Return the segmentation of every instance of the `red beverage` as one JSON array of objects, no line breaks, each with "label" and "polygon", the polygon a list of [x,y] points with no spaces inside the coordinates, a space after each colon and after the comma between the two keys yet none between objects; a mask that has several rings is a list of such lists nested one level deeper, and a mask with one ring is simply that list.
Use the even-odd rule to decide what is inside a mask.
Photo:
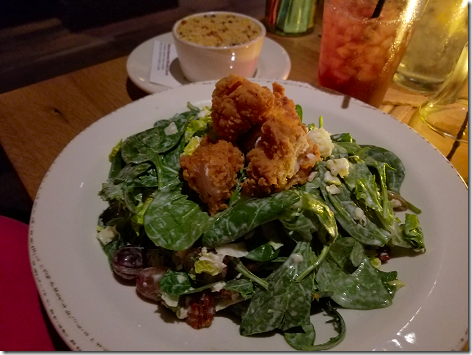
[{"label": "red beverage", "polygon": [[371,18],[378,0],[325,0],[318,79],[320,85],[337,91],[365,102],[375,107],[379,107],[409,41],[413,17],[410,12],[409,23],[406,19],[409,11],[404,11],[406,1],[386,1],[379,17]]}]

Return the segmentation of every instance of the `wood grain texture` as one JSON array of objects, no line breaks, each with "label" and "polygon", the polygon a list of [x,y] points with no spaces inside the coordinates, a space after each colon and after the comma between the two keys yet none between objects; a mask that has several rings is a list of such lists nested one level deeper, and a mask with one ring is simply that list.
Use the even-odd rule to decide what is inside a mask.
[{"label": "wood grain texture", "polygon": [[[70,140],[93,122],[123,106],[147,95],[128,80],[126,69],[127,55],[101,63],[86,67],[82,69],[9,92],[0,95],[0,141],[31,198],[35,196],[41,181],[53,161]],[[313,33],[300,37],[282,37],[269,33],[268,36],[282,45],[291,58],[292,66],[288,79],[305,82],[317,87],[318,61],[321,29],[318,22]],[[384,104],[380,109],[407,124],[415,109],[427,98],[398,87],[392,83],[385,97]],[[467,180],[468,154],[464,154],[463,149],[453,162],[463,176]],[[236,8],[243,12],[240,3],[234,2]],[[189,2],[185,11],[189,11],[193,2]],[[263,17],[259,8],[259,18]],[[167,23],[169,31],[172,23]]]}]

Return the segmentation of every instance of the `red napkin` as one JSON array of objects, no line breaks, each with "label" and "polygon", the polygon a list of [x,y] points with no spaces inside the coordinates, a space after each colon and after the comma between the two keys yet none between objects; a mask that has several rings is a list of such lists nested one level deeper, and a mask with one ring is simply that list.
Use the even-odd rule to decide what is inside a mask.
[{"label": "red napkin", "polygon": [[47,329],[45,320],[41,312],[41,306],[37,289],[35,284],[30,266],[28,252],[28,225],[10,218],[0,216],[0,351],[54,351],[55,349]]}]

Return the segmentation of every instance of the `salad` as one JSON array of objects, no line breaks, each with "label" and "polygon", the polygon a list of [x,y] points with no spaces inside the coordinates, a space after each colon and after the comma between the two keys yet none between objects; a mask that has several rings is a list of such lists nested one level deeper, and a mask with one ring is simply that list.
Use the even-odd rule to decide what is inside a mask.
[{"label": "salad", "polygon": [[[395,255],[397,250],[410,249],[420,254],[425,252],[424,239],[418,217],[421,211],[401,196],[400,190],[405,174],[403,163],[394,153],[381,147],[360,144],[347,132],[332,134],[324,130],[321,116],[318,125],[303,123],[303,107],[293,105],[307,138],[316,148],[316,163],[308,153],[313,165],[306,169],[305,178],[270,190],[258,188],[251,190],[247,183],[254,174],[247,162],[250,153],[245,152],[246,162],[229,164],[238,169],[229,194],[208,198],[205,191],[194,187],[183,162],[188,157],[196,156],[206,138],[214,135],[215,107],[197,107],[188,102],[188,110],[170,118],[157,121],[154,126],[120,141],[111,151],[109,175],[98,195],[110,205],[98,218],[98,238],[115,274],[135,284],[140,295],[165,307],[196,330],[211,326],[215,313],[224,309],[240,318],[239,330],[242,337],[275,331],[281,333],[290,346],[298,350],[326,350],[342,342],[347,330],[339,309],[345,308],[365,310],[390,306],[398,289],[405,286],[395,271],[382,271],[382,265]],[[310,316],[321,311],[332,317],[327,326],[334,327],[337,335],[323,343],[318,342]],[[302,164],[295,163],[296,171],[304,169]],[[405,211],[402,221],[397,211]]]}]

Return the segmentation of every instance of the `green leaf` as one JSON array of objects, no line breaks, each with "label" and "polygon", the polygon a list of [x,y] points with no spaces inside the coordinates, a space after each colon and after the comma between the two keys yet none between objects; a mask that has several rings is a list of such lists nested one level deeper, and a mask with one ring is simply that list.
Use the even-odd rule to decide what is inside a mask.
[{"label": "green leaf", "polygon": [[331,140],[334,142],[339,143],[341,142],[354,143],[356,142],[350,133],[338,133],[340,134],[335,134],[331,135]]},{"label": "green leaf", "polygon": [[223,288],[224,289],[232,291],[237,292],[246,300],[252,298],[252,297],[254,293],[254,288],[253,284],[250,280],[246,279],[235,279],[227,282]]},{"label": "green leaf", "polygon": [[296,191],[288,190],[262,198],[254,198],[243,200],[239,200],[222,212],[212,217],[211,221],[211,225],[204,234],[202,240],[203,245],[209,247],[214,247],[226,244],[233,241],[259,226],[272,220],[277,219],[278,215],[286,208],[301,199]]},{"label": "green leaf", "polygon": [[330,248],[329,254],[321,264],[316,275],[316,279],[319,286],[322,290],[333,291],[332,299],[342,307],[356,309],[371,309],[387,307],[392,304],[392,296],[383,281],[382,276],[378,270],[373,267],[368,257],[363,253],[359,255],[360,248],[359,243],[352,238],[339,238]]},{"label": "green leaf", "polygon": [[121,148],[122,156],[125,162],[137,164],[148,161],[154,162],[154,155],[167,152],[178,143],[183,133],[189,118],[184,115],[176,115],[171,119],[158,121],[154,127],[138,133],[127,138],[122,144]]},{"label": "green leaf", "polygon": [[264,244],[262,244],[251,250],[249,252],[246,256],[243,256],[246,258],[255,261],[264,262],[269,261],[274,259],[278,256],[280,249],[276,250],[274,250],[273,246],[268,242]]},{"label": "green leaf", "polygon": [[424,237],[420,223],[417,215],[406,213],[405,216],[404,234],[406,239],[412,246],[416,250],[421,251],[425,251]]},{"label": "green leaf", "polygon": [[405,176],[405,168],[402,162],[397,155],[390,151],[384,148],[371,145],[363,145],[361,146],[369,148],[365,153],[366,155],[379,162],[385,163],[391,168],[386,172],[387,176],[387,185],[388,189],[399,193],[402,184]]},{"label": "green leaf", "polygon": [[192,287],[188,274],[184,272],[179,272],[171,270],[168,270],[164,275],[159,282],[159,285],[161,292],[176,296],[184,294],[193,288]]},{"label": "green leaf", "polygon": [[331,306],[330,302],[328,301],[323,308],[324,308],[328,315],[331,315],[333,318],[332,322],[334,323],[334,327],[338,334],[337,336],[330,338],[330,340],[325,343],[309,346],[302,346],[300,350],[305,351],[319,351],[331,349],[341,343],[345,336],[346,332],[346,326],[344,320],[340,314],[335,308]]},{"label": "green leaf", "polygon": [[151,166],[150,164],[146,163],[136,164],[128,164],[123,167],[115,177],[112,181],[116,184],[122,182],[130,182],[132,181],[140,175],[147,171]]},{"label": "green leaf", "polygon": [[[293,205],[289,208],[285,210],[279,219],[287,230],[297,232],[303,236],[303,240],[308,241],[312,239],[312,234],[315,232],[320,231],[320,225],[330,234],[332,241],[337,237],[338,231],[336,221],[334,214],[328,206],[324,202],[319,194],[319,189],[310,189],[311,193],[300,190],[301,201]],[[289,232],[289,236],[293,236]]]},{"label": "green leaf", "polygon": [[295,247],[290,257],[266,279],[269,285],[268,290],[257,289],[246,312],[243,315],[239,332],[243,335],[249,335],[267,332],[278,328],[284,330],[307,324],[309,323],[313,286],[314,288],[313,278],[309,277],[305,278],[302,282],[295,282],[295,279],[300,272],[314,262],[314,254],[311,249],[310,244],[305,242],[300,242]]},{"label": "green leaf", "polygon": [[125,163],[121,155],[121,150],[120,150],[122,142],[120,139],[120,142],[113,149],[109,156],[109,157],[111,164],[109,171],[108,178],[112,179],[116,176],[125,164]]},{"label": "green leaf", "polygon": [[149,239],[153,241],[156,245],[166,249],[178,251],[187,249],[192,246],[208,227],[209,215],[201,210],[198,204],[190,200],[178,190],[169,188],[157,192],[155,197],[147,209],[144,216],[144,227]]},{"label": "green leaf", "polygon": [[301,121],[303,121],[303,111],[302,106],[301,106],[297,104],[296,106],[295,104],[295,110]]},{"label": "green leaf", "polygon": [[314,326],[310,323],[306,324],[298,327],[290,329],[284,332],[284,337],[287,343],[292,347],[297,350],[302,350],[304,347],[313,346],[314,342],[315,342],[316,334]]},{"label": "green leaf", "polygon": [[389,235],[387,231],[383,231],[367,218],[365,225],[358,223],[354,217],[356,208],[359,208],[352,200],[348,189],[346,185],[340,187],[341,194],[333,195],[322,189],[322,194],[328,204],[333,212],[337,221],[348,234],[363,244],[375,246],[382,246],[389,241]]}]

